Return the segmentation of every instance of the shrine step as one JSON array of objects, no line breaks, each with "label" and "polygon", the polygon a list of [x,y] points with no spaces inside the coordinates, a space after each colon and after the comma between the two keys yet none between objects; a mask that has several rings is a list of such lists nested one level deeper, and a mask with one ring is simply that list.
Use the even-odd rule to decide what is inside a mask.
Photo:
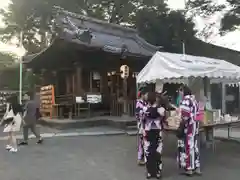
[{"label": "shrine step", "polygon": [[131,126],[127,126],[126,129],[129,130],[137,130],[137,126],[135,125],[129,125]]},{"label": "shrine step", "polygon": [[129,126],[127,126],[126,130],[125,130],[127,135],[134,136],[136,135],[138,131],[137,128],[137,124]]},{"label": "shrine step", "polygon": [[74,129],[85,128],[103,126],[107,126],[116,128],[120,129],[125,130],[129,127],[132,128],[135,126],[136,128],[136,122],[135,118],[131,117],[125,118],[127,117],[122,118],[122,117],[100,116],[98,117],[89,118],[79,119],[52,119],[44,117],[40,120],[39,119],[39,124],[49,127],[57,129]]}]

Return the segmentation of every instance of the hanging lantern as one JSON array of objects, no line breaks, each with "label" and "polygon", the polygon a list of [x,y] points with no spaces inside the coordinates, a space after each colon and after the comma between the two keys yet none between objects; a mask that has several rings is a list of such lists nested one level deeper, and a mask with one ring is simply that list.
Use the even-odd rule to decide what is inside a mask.
[{"label": "hanging lantern", "polygon": [[128,78],[129,74],[129,67],[127,65],[123,65],[120,67],[121,77],[124,78]]}]

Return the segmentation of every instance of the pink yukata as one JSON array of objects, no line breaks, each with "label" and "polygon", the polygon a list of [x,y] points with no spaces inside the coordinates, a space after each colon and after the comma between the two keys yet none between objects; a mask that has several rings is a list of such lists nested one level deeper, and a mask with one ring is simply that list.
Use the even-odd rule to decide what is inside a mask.
[{"label": "pink yukata", "polygon": [[198,145],[198,139],[197,139],[199,132],[199,121],[196,121],[196,117],[198,109],[198,104],[193,95],[188,95],[183,98],[183,99],[180,105],[181,115],[181,120],[183,121],[184,127],[184,135],[183,137],[178,139],[178,160],[179,168],[183,169],[187,171],[193,171],[200,167],[200,155]]},{"label": "pink yukata", "polygon": [[143,144],[144,146],[143,141],[143,131],[142,127],[143,128],[142,124],[143,118],[143,109],[146,105],[146,102],[144,100],[140,99],[138,99],[136,103],[136,107],[135,114],[137,120],[138,134],[138,160],[140,161],[144,161],[144,153]]}]

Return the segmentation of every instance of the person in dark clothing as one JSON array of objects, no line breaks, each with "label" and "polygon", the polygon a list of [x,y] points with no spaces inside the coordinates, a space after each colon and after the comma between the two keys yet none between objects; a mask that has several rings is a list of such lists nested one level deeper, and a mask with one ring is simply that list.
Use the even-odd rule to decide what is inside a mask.
[{"label": "person in dark clothing", "polygon": [[29,128],[36,137],[37,139],[37,144],[41,144],[43,141],[40,135],[39,129],[36,127],[37,121],[39,117],[39,108],[36,101],[34,100],[33,99],[33,93],[28,93],[28,97],[31,98],[27,101],[26,102],[24,110],[23,119],[24,123],[23,128],[23,134],[24,140],[18,144],[21,145],[28,145],[28,134]]},{"label": "person in dark clothing", "polygon": [[146,105],[143,110],[144,116],[143,127],[144,133],[143,131],[144,141],[144,151],[146,159],[146,166],[147,176],[146,174],[147,179],[154,177],[158,179],[160,179],[162,175],[162,157],[161,159],[162,153],[163,144],[162,139],[162,132],[163,128],[162,125],[162,121],[165,116],[165,110],[162,106],[161,108],[156,101],[156,93],[152,92],[148,93],[147,101],[147,105]]}]

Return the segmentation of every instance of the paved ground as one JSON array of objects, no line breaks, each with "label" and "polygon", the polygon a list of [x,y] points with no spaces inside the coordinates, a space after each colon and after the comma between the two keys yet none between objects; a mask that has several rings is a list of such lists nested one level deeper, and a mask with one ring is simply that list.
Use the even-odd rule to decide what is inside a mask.
[{"label": "paved ground", "polygon": [[[0,179],[7,180],[80,180],[144,180],[144,167],[140,167],[136,166],[136,140],[134,136],[121,135],[119,136],[89,136],[67,137],[58,137],[46,139],[43,145],[35,145],[33,140],[28,147],[21,147],[17,154],[12,154],[4,150],[4,141],[0,141]],[[204,177],[194,177],[190,179],[196,180],[200,179],[209,180],[215,179],[222,180],[238,180],[240,175],[239,167],[240,165],[240,145],[232,143],[218,143],[215,155],[209,150],[202,151],[202,162]],[[182,180],[187,178],[179,175],[178,176],[175,159],[175,144],[176,140],[173,136],[169,135],[165,137],[164,162],[164,175],[166,180]]]},{"label": "paved ground", "polygon": [[[108,135],[116,135],[125,134],[132,135],[136,135],[136,130],[130,130],[132,129],[126,130],[124,132],[124,130],[107,126],[92,127],[88,128],[65,129],[63,130],[55,129],[47,127],[43,127],[39,125],[36,126],[41,129],[40,130],[41,133],[44,138],[61,137],[79,136]],[[222,128],[218,129],[215,129],[214,133],[215,137],[226,138],[228,138],[228,129],[226,128]],[[230,130],[229,137],[240,141],[240,128],[232,127],[234,128],[230,128]],[[7,134],[2,132],[4,127],[0,127],[0,140],[5,140]],[[17,137],[18,139],[22,139],[22,132],[17,132]],[[33,136],[30,130],[29,132],[30,136],[30,138],[34,138],[34,134]]]},{"label": "paved ground", "polygon": [[[125,134],[126,132],[120,129],[110,127],[106,126],[95,127],[87,128],[74,129],[60,130],[47,127],[43,127],[39,125],[37,125],[37,127],[42,135],[42,136],[47,138],[54,137],[58,136],[56,137],[77,136],[96,135],[112,135]],[[0,140],[4,140],[6,138],[7,134],[5,133],[3,133],[3,127],[0,127]],[[21,139],[23,134],[22,132],[18,132],[17,135],[18,139]],[[30,139],[32,137],[34,137],[31,131],[29,130]],[[135,133],[136,135],[136,130]]]},{"label": "paved ground", "polygon": [[[59,130],[46,127],[43,127],[39,125],[37,125],[38,129],[39,127],[42,133],[57,133],[61,131]],[[3,129],[4,129],[1,125],[0,127],[0,137],[6,136],[6,133],[3,133]],[[22,135],[22,132],[18,132],[20,133],[16,133],[20,135],[21,133]],[[30,131],[29,132],[30,134]]]}]

